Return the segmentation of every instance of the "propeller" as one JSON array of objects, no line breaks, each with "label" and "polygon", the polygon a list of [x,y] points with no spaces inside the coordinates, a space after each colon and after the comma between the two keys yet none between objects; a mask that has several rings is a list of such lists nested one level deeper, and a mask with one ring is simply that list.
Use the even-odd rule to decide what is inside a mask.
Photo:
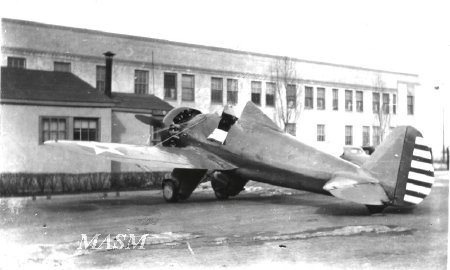
[{"label": "propeller", "polygon": [[137,114],[139,115],[135,115],[135,118],[144,123],[145,124],[150,125],[157,128],[163,128],[165,127],[165,123],[164,125],[163,121],[151,116],[141,115]]}]

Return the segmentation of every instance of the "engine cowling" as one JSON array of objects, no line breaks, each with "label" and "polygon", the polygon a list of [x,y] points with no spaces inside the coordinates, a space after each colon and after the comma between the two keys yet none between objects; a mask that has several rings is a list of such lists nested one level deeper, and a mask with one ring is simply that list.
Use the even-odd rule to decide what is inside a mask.
[{"label": "engine cowling", "polygon": [[180,107],[171,110],[168,114],[164,117],[163,122],[166,127],[169,127],[163,132],[161,132],[161,138],[163,142],[162,144],[165,146],[181,147],[182,146],[179,139],[179,134],[182,129],[182,125],[201,113],[200,111],[189,107]]}]

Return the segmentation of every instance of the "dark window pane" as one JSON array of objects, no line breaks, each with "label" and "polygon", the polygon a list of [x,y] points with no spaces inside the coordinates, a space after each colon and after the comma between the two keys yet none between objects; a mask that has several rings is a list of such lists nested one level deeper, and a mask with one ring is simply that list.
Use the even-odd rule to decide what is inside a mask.
[{"label": "dark window pane", "polygon": [[305,109],[313,109],[313,88],[311,87],[306,86],[305,89]]},{"label": "dark window pane", "polygon": [[223,102],[223,79],[221,78],[211,78],[211,102],[215,103],[219,103],[222,104]]},{"label": "dark window pane", "polygon": [[323,88],[317,88],[317,109],[320,110],[325,110],[325,89]]},{"label": "dark window pane", "polygon": [[266,106],[274,106],[275,104],[275,98],[274,100],[275,92],[275,87],[276,87],[275,83],[268,82],[267,84],[266,82]]},{"label": "dark window pane", "polygon": [[349,90],[345,90],[345,107],[346,111],[352,111],[353,109],[353,91]]},{"label": "dark window pane", "polygon": [[138,94],[148,94],[148,83],[149,79],[148,78],[149,74],[148,71],[144,70],[135,70],[135,93]]},{"label": "dark window pane", "polygon": [[177,98],[177,74],[171,73],[164,73],[164,98],[167,99],[176,100]]}]

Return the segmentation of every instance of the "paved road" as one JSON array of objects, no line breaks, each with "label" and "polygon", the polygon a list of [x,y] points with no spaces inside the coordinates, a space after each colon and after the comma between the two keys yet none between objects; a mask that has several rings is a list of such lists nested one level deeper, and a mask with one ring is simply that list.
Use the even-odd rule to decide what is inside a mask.
[{"label": "paved road", "polygon": [[[163,201],[160,191],[125,192],[118,198],[111,192],[106,199],[100,194],[55,196],[50,200],[38,198],[35,202],[28,198],[0,198],[0,234],[3,240],[0,246],[0,266],[6,269],[21,267],[36,268],[117,268],[178,267],[182,266],[199,267],[228,267],[281,265],[285,267],[304,266],[323,269],[446,269],[448,229],[448,173],[438,173],[438,179],[429,197],[415,209],[387,209],[383,215],[370,216],[364,206],[321,195],[253,183],[240,195],[227,201],[216,201],[211,189],[206,185],[196,190],[188,201],[170,205]],[[82,233],[90,238],[99,233],[99,245],[109,233],[113,238],[118,234],[135,234],[137,243],[141,235],[148,234],[143,249],[107,249],[106,242],[97,250],[79,248]],[[120,246],[118,241],[113,240],[112,245]]]}]

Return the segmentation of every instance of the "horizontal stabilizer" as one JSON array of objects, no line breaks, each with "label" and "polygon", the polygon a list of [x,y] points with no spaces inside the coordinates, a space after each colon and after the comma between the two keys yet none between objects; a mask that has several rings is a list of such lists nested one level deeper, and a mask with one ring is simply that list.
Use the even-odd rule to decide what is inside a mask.
[{"label": "horizontal stabilizer", "polygon": [[334,196],[342,199],[350,201],[367,205],[383,205],[389,201],[388,197],[382,186],[374,179],[369,178],[365,179],[358,175],[340,174],[342,175],[336,174],[332,179],[327,182],[323,188],[328,191]]}]

